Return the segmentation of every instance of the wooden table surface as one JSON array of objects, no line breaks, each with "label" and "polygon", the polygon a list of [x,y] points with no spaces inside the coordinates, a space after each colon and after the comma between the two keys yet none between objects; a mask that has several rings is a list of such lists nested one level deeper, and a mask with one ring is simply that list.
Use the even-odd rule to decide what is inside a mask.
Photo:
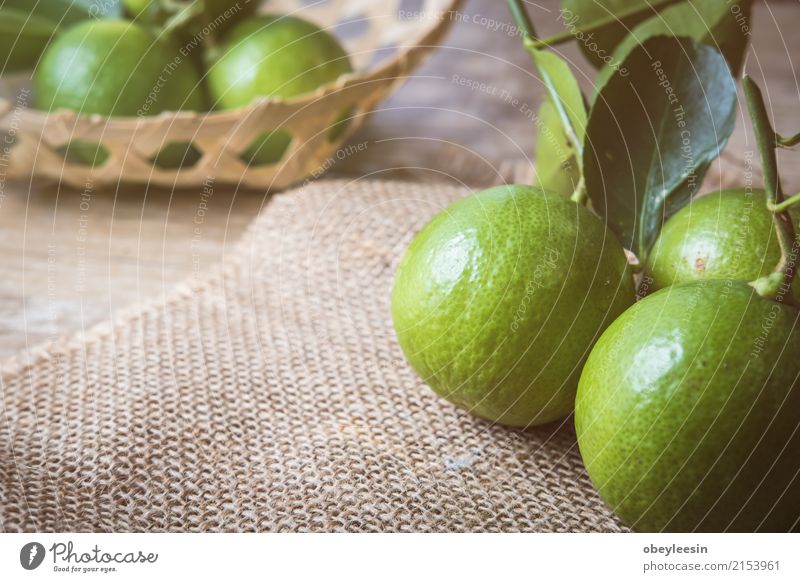
[{"label": "wooden table surface", "polygon": [[[42,342],[89,328],[140,301],[156,300],[181,280],[202,275],[225,258],[245,227],[270,198],[263,192],[241,191],[216,187],[205,212],[200,214],[201,190],[170,191],[133,185],[96,191],[88,194],[49,184],[5,184],[0,194],[0,358],[13,356]],[[333,166],[331,174],[425,178],[446,176],[474,185],[530,177],[536,135],[529,111],[537,109],[543,91],[517,36],[504,33],[513,29],[503,1],[493,0],[467,1],[463,13],[442,46],[407,84],[381,106],[351,142],[367,144],[363,149]],[[764,83],[778,127],[788,134],[800,130],[800,87],[798,77],[800,50],[800,0],[771,1],[757,4],[748,71]],[[753,149],[743,114],[722,163],[738,169],[745,150]],[[541,34],[558,32],[556,0],[539,0],[530,10]],[[782,155],[784,179],[788,191],[800,190],[800,158]],[[589,88],[591,69],[574,45],[559,48],[583,72],[581,82]],[[474,81],[485,84],[483,90],[466,87]],[[520,104],[510,104],[504,95],[514,96]]]}]

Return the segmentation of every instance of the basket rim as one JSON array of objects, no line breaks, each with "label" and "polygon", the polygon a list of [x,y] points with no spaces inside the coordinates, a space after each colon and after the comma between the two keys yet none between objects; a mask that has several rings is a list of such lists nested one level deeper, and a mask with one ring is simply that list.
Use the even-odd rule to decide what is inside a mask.
[{"label": "basket rim", "polygon": [[[21,121],[35,125],[42,126],[55,119],[111,124],[118,126],[134,125],[140,128],[144,125],[161,123],[166,119],[186,120],[202,117],[207,121],[215,120],[220,121],[227,117],[237,117],[261,108],[290,107],[305,106],[349,86],[384,77],[397,66],[398,62],[406,61],[414,53],[421,50],[431,50],[439,46],[434,39],[445,32],[453,22],[453,18],[439,18],[430,26],[425,27],[410,43],[402,46],[398,52],[379,66],[364,71],[346,73],[312,91],[289,98],[258,96],[244,106],[233,109],[213,109],[201,111],[186,110],[174,111],[166,111],[150,116],[107,116],[99,114],[81,114],[70,109],[64,108],[48,112],[28,107],[20,112]],[[7,113],[13,109],[11,101],[0,96],[0,129],[3,129],[3,121]],[[443,4],[441,13],[449,13],[459,10],[464,0],[449,0]]]}]

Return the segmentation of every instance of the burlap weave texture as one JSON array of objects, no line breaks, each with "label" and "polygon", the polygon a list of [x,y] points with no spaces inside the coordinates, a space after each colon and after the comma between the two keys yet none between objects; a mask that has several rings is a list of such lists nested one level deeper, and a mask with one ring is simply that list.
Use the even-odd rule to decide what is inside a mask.
[{"label": "burlap weave texture", "polygon": [[392,273],[410,239],[432,215],[467,192],[447,185],[338,180],[319,182],[274,197],[250,228],[232,259],[203,281],[177,289],[165,304],[146,306],[115,323],[101,326],[85,336],[50,345],[27,364],[11,363],[3,370],[0,424],[0,524],[4,531],[578,531],[619,531],[623,529],[595,493],[583,470],[569,419],[560,425],[519,432],[475,419],[438,398],[417,379],[404,360],[393,335],[389,306]]}]

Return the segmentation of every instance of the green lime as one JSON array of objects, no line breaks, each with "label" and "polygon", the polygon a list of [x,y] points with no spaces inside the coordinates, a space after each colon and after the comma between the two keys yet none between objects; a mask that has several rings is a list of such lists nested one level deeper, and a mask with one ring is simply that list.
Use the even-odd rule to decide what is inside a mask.
[{"label": "green lime", "polygon": [[579,446],[589,475],[608,505],[629,525],[639,531],[788,531],[800,520],[800,358],[799,310],[757,295],[752,287],[741,281],[713,280],[680,284],[661,290],[634,305],[611,325],[596,344],[584,368],[576,400],[575,420]]},{"label": "green lime", "polygon": [[[135,24],[119,20],[100,20],[80,23],[69,29],[49,46],[34,73],[35,101],[37,107],[44,110],[70,109],[85,114],[97,114],[107,116],[143,116],[184,109],[201,110],[204,104],[198,76],[193,64],[183,59],[176,48]],[[78,142],[70,145],[70,149],[89,163],[103,163],[108,154],[96,145]]]},{"label": "green lime", "polygon": [[[242,107],[259,97],[272,97],[289,98],[312,92],[352,71],[348,55],[333,36],[305,20],[288,16],[262,16],[243,21],[232,30],[221,47],[220,56],[209,66],[208,79],[209,94],[216,107],[227,110]],[[258,164],[266,164],[278,162],[291,141],[291,135],[281,129],[261,135],[248,149],[243,156],[246,161]]]},{"label": "green lime", "polygon": [[415,237],[398,267],[392,297],[392,313],[399,344],[412,367],[437,394],[478,416],[507,425],[524,426],[558,420],[571,412],[580,371],[593,343],[603,330],[634,301],[634,289],[623,248],[601,220],[584,208],[560,196],[533,187],[516,185],[493,188],[463,199],[441,212]]},{"label": "green lime", "polygon": [[166,169],[174,169],[184,167],[189,167],[197,163],[203,155],[190,143],[174,143],[168,145],[159,151],[152,161],[155,166]]},{"label": "green lime", "polygon": [[[772,213],[767,210],[765,191],[737,189],[723,191],[697,198],[667,221],[654,246],[647,262],[648,277],[644,282],[649,290],[661,289],[672,284],[696,280],[729,279],[752,281],[772,271],[779,261],[780,251],[772,219]],[[800,215],[792,211],[795,226],[800,225]],[[794,288],[796,295],[800,287],[796,284]]]}]

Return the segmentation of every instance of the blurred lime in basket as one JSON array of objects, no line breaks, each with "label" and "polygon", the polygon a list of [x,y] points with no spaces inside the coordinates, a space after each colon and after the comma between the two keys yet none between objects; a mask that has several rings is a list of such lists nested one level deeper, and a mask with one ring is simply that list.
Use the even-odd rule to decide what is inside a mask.
[{"label": "blurred lime in basket", "polygon": [[102,16],[106,18],[118,17],[122,14],[118,0],[0,0],[0,70],[2,74],[33,69],[42,53],[52,38],[76,23]]},{"label": "blurred lime in basket", "polygon": [[134,18],[149,17],[150,13],[155,12],[158,7],[159,3],[154,0],[123,0],[123,5],[127,15]]},{"label": "blurred lime in basket", "polygon": [[260,0],[123,0],[123,5],[127,16],[144,24],[156,26],[166,25],[170,28],[187,28],[190,36],[199,32],[202,36],[222,34],[237,22],[253,14],[260,4]]},{"label": "blurred lime in basket", "polygon": [[[34,73],[35,103],[38,108],[49,111],[68,109],[84,114],[97,114],[107,116],[134,116],[155,115],[164,111],[204,110],[204,101],[198,74],[192,62],[183,58],[175,47],[136,24],[119,20],[84,21],[64,32],[46,50]],[[68,146],[68,156],[87,164],[103,164],[109,155],[98,145],[76,140]],[[179,167],[187,154],[197,154],[188,144],[172,144],[158,154],[158,164],[164,167]]]},{"label": "blurred lime in basket", "polygon": [[[311,92],[353,70],[347,53],[333,36],[311,23],[296,17],[270,15],[248,19],[235,27],[225,39],[216,54],[211,54],[208,75],[208,88],[213,107],[223,110],[241,108],[259,97],[290,98]],[[271,164],[280,160],[291,141],[291,134],[278,130],[261,135],[242,155],[244,161],[254,164]],[[344,127],[350,112],[344,111],[337,119],[330,131],[329,137],[333,140]]]}]

